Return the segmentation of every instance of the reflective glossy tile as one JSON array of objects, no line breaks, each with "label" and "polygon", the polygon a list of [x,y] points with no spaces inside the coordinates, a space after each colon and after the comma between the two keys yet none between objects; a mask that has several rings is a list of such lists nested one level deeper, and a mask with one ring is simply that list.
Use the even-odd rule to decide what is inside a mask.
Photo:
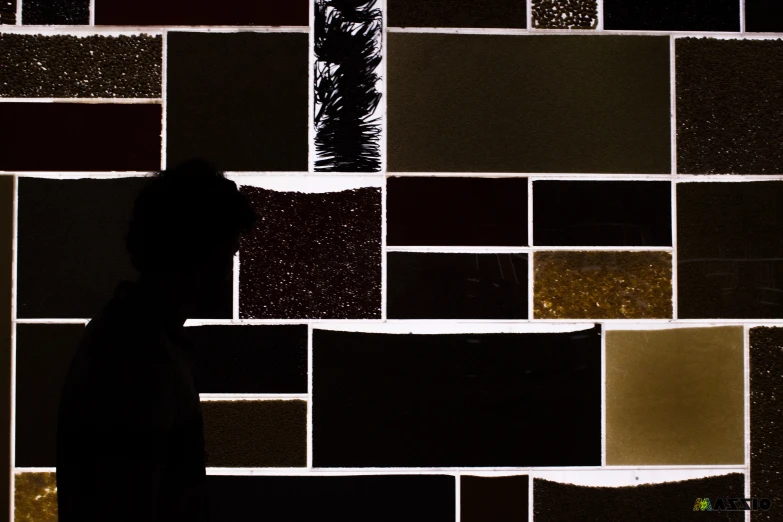
[{"label": "reflective glossy tile", "polygon": [[473,476],[464,474],[459,476],[460,484],[460,522],[506,522],[512,520],[516,522],[528,522],[529,480],[529,475],[505,476]]},{"label": "reflective glossy tile", "polygon": [[733,0],[603,0],[604,28],[608,30],[692,31],[740,31],[740,3]]},{"label": "reflective glossy tile", "polygon": [[783,4],[776,0],[744,0],[745,14],[745,21],[746,31],[753,32],[783,32]]},{"label": "reflective glossy tile", "polygon": [[282,2],[265,1],[261,2],[247,2],[243,0],[226,0],[217,5],[207,0],[95,0],[95,24],[100,25],[153,25],[157,26],[168,25],[209,25],[250,26],[254,25],[271,26],[309,26],[308,11],[309,7],[308,0],[286,0]]},{"label": "reflective glossy tile", "polygon": [[14,476],[14,489],[13,493],[14,503],[14,511],[13,520],[18,521],[58,522],[58,511],[56,477],[56,472],[16,472]]}]

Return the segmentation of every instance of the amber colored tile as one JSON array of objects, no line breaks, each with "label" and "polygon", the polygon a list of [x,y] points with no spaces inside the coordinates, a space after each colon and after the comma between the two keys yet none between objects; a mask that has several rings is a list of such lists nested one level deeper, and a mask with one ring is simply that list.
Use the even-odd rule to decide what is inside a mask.
[{"label": "amber colored tile", "polygon": [[558,252],[537,252],[533,254],[534,272],[534,319],[617,318],[672,318],[672,262],[670,252],[608,252],[562,251]]},{"label": "amber colored tile", "polygon": [[740,326],[722,326],[709,328],[685,328],[639,331],[607,331],[605,353],[606,375],[606,465],[727,465],[744,464],[744,329]]},{"label": "amber colored tile", "polygon": [[52,472],[27,472],[14,474],[14,512],[13,521],[18,522],[58,522],[58,515],[56,473]]}]

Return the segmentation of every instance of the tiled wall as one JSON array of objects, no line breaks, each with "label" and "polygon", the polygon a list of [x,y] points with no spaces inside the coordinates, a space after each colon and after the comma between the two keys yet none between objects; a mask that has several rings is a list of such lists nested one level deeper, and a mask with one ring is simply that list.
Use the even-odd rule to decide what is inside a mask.
[{"label": "tiled wall", "polygon": [[[79,336],[122,279],[136,279],[122,241],[134,199],[146,174],[198,154],[224,168],[264,219],[242,241],[232,283],[185,324],[196,341],[196,377],[203,404],[210,498],[217,520],[463,521],[682,520],[713,515],[723,520],[783,520],[783,414],[783,9],[777,0],[377,0],[354,6],[328,0],[263,2],[186,0],[4,0],[0,5],[0,231],[4,338],[4,411],[10,472],[0,483],[10,493],[0,510],[19,521],[56,521],[55,442],[58,394]],[[728,498],[752,498],[751,509],[692,514],[707,508],[734,507]]]}]

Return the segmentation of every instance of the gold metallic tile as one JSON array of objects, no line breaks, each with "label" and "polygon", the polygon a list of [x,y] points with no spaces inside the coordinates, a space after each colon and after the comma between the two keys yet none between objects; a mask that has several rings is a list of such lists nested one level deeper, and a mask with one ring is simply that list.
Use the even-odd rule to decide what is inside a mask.
[{"label": "gold metallic tile", "polygon": [[26,472],[14,474],[14,522],[57,522],[58,514],[56,476],[54,472]]}]

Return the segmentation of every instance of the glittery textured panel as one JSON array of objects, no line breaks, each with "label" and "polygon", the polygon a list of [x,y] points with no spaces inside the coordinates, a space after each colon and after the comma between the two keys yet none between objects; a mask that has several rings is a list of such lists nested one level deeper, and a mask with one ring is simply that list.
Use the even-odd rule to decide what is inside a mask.
[{"label": "glittery textured panel", "polygon": [[550,466],[599,466],[601,462],[601,328],[588,325],[587,329],[568,333],[482,334],[388,334],[313,329],[313,467],[505,467]]},{"label": "glittery textured panel", "polygon": [[538,319],[595,318],[672,318],[672,258],[669,252],[598,252],[564,251],[560,252],[537,252],[533,254],[534,270],[534,317]]},{"label": "glittery textured panel", "polygon": [[90,0],[22,0],[22,23],[25,25],[88,25],[90,22]]},{"label": "glittery textured panel", "polygon": [[692,174],[780,174],[783,170],[783,96],[783,76],[778,73],[783,67],[783,40],[765,40],[678,38],[675,42],[678,172]]},{"label": "glittery textured panel", "polygon": [[8,24],[9,25],[16,25],[17,0],[0,0],[0,25]]},{"label": "glittery textured panel", "polygon": [[783,318],[783,214],[780,210],[783,199],[783,181],[762,181],[758,182],[723,183],[719,182],[677,183],[678,282],[678,316],[682,318]]},{"label": "glittery textured panel", "polygon": [[460,475],[460,522],[528,522],[529,482],[529,475],[491,477],[481,476]]},{"label": "glittery textured panel", "polygon": [[95,25],[154,25],[158,26],[173,25],[211,25],[250,26],[254,25],[275,26],[308,26],[308,0],[264,0],[258,1],[236,0],[222,0],[219,5],[210,0],[95,0]]},{"label": "glittery textured panel", "polygon": [[[710,498],[713,503],[718,498],[744,498],[744,473],[729,473],[729,474],[696,479],[623,487],[600,487],[565,484],[538,478],[533,479],[534,518],[535,522],[558,522],[573,520],[596,522],[612,521],[663,522],[678,522],[707,519],[725,521],[744,522],[745,511],[694,512],[695,499]],[[754,511],[753,520],[758,515]],[[698,451],[698,446],[693,450]]]},{"label": "glittery textured panel", "polygon": [[709,328],[684,328],[642,331],[606,331],[606,465],[740,465],[745,463],[744,439],[744,329],[740,326]]},{"label": "glittery textured panel", "polygon": [[522,38],[518,35],[407,33],[392,32],[387,35],[387,135],[388,171],[395,172],[584,173],[642,173],[659,174],[671,172],[670,37],[625,35],[537,35],[533,38]]},{"label": "glittery textured panel", "polygon": [[494,254],[389,252],[387,252],[388,299],[387,312],[389,318],[404,319],[528,319],[527,280],[527,254],[498,253]]},{"label": "glittery textured panel", "polygon": [[673,31],[740,31],[740,3],[736,0],[603,0],[604,28],[608,30],[650,30]]},{"label": "glittery textured panel", "polygon": [[479,4],[474,0],[387,0],[388,18],[389,27],[434,27],[519,28],[527,28],[527,20],[526,3],[515,0],[482,0]]},{"label": "glittery textured panel", "polygon": [[783,440],[781,436],[781,425],[783,425],[783,408],[780,403],[783,391],[783,328],[775,327],[759,327],[750,329],[750,462],[751,496],[769,498],[773,504],[771,512],[752,514],[753,522],[778,520],[783,504],[783,477],[780,471],[783,467]]},{"label": "glittery textured panel", "polygon": [[778,0],[744,0],[745,12],[745,21],[746,31],[751,32],[783,32],[783,4]]},{"label": "glittery textured panel", "polygon": [[14,474],[14,510],[13,521],[18,522],[58,522],[58,511],[56,477],[56,472],[25,472]]},{"label": "glittery textured panel", "polygon": [[381,318],[381,188],[369,187],[325,193],[280,192],[252,186],[241,186],[240,190],[256,209],[260,217],[252,231],[242,237],[240,249],[239,314],[241,319],[270,318],[320,318],[343,319]]},{"label": "glittery textured panel", "polygon": [[6,55],[0,62],[0,96],[11,97],[98,97],[102,98],[125,97],[140,98],[161,97],[161,85],[162,37],[143,35],[125,36],[109,36],[93,35],[85,37],[62,35],[2,34],[0,38],[0,54]]},{"label": "glittery textured panel", "polygon": [[387,178],[387,244],[405,246],[528,246],[527,216],[528,183],[526,178],[454,178],[407,176]]},{"label": "glittery textured panel", "polygon": [[598,23],[597,0],[532,0],[532,28],[561,29],[595,29]]},{"label": "glittery textured panel", "polygon": [[237,401],[201,401],[203,416],[205,450],[207,454],[206,467],[307,467],[307,402],[303,400],[239,400]]}]

